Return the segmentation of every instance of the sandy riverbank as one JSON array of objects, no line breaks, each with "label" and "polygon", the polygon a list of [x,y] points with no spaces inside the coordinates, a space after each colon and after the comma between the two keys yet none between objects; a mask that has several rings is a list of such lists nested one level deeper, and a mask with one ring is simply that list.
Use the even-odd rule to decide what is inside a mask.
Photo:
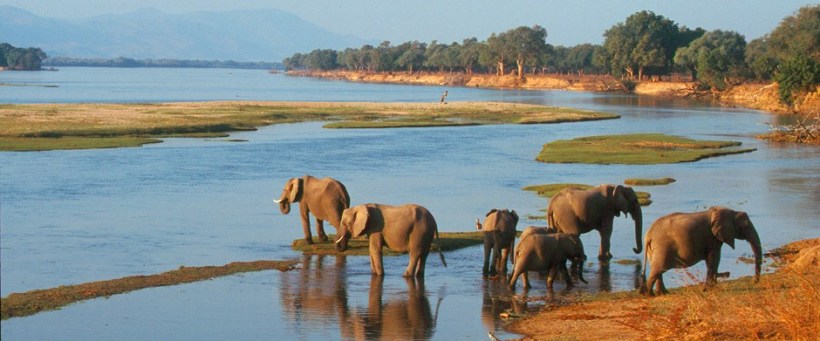
[{"label": "sandy riverbank", "polygon": [[[773,273],[763,275],[759,284],[754,284],[751,277],[721,281],[715,289],[704,292],[700,284],[672,290],[670,295],[653,298],[641,296],[633,292],[605,294],[589,297],[580,297],[577,301],[549,302],[542,311],[511,322],[507,327],[510,331],[524,335],[523,340],[574,339],[578,340],[711,339],[783,339],[794,340],[815,338],[820,332],[820,292],[820,238],[794,242],[765,254],[778,269]],[[694,275],[693,281],[702,281],[702,276]]]},{"label": "sandy riverbank", "polygon": [[[409,74],[405,72],[375,73],[366,72],[332,71],[323,72],[291,71],[287,75],[316,77],[361,82],[401,84],[456,86],[509,89],[554,90],[587,91],[593,92],[626,91],[618,81],[609,75],[527,75],[522,81],[511,75],[501,76],[482,74],[467,75],[462,73],[417,73]],[[778,102],[777,84],[748,83],[734,86],[728,90],[719,92],[697,91],[695,83],[682,81],[646,81],[637,83],[633,92],[640,95],[711,98],[727,106],[738,106],[780,114],[798,113],[808,115],[820,115],[820,87],[798,100],[792,110]]]}]

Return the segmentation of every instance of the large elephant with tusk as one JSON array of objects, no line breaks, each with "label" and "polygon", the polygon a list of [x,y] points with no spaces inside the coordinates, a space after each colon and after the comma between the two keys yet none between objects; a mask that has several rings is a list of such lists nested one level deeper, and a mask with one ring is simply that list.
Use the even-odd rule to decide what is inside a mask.
[{"label": "large elephant with tusk", "polygon": [[350,206],[350,198],[344,185],[337,180],[329,177],[319,179],[309,175],[299,178],[292,178],[287,181],[279,199],[274,199],[274,202],[279,204],[280,209],[283,214],[288,214],[292,203],[299,203],[300,213],[305,239],[308,244],[313,244],[310,228],[309,216],[311,212],[316,219],[316,228],[318,237],[322,241],[329,240],[323,228],[323,221],[327,221],[338,229],[341,220],[342,212]]}]

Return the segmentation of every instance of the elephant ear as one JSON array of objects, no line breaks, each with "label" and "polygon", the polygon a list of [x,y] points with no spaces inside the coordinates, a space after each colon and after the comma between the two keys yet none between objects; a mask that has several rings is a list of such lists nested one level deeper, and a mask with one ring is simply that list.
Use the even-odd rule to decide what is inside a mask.
[{"label": "elephant ear", "polygon": [[721,207],[711,207],[710,210],[711,228],[712,232],[718,240],[725,243],[734,249],[734,241],[737,235],[737,229],[735,225],[733,212],[727,208]]},{"label": "elephant ear", "polygon": [[487,213],[486,212],[485,217],[488,217],[492,214],[498,211],[498,209],[494,209],[496,208],[492,209]]},{"label": "elephant ear", "polygon": [[518,223],[519,219],[519,217],[516,211],[515,210],[511,210],[511,214],[513,218],[513,221],[514,225]]},{"label": "elephant ear", "polygon": [[297,202],[301,199],[303,188],[303,184],[304,180],[301,178],[294,178],[289,181],[290,191],[288,194],[288,200],[292,203]]},{"label": "elephant ear", "polygon": [[359,206],[356,210],[354,216],[352,226],[352,235],[354,238],[362,235],[366,232],[367,228],[367,224],[370,217],[369,211],[366,206]]},{"label": "elephant ear", "polygon": [[612,201],[614,205],[615,209],[615,215],[620,217],[620,213],[628,214],[630,212],[630,208],[629,191],[632,190],[630,187],[626,187],[621,185],[619,185],[614,188],[612,196]]}]

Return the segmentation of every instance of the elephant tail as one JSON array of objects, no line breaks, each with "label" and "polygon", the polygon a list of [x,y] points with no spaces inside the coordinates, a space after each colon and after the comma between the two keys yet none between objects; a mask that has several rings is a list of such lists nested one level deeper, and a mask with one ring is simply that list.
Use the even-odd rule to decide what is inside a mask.
[{"label": "elephant tail", "polygon": [[649,253],[651,249],[651,240],[647,239],[646,242],[646,246],[644,252],[643,268],[642,270],[639,289],[639,294],[647,294],[648,290],[646,278],[647,258]]},{"label": "elephant tail", "polygon": [[435,231],[436,237],[436,242],[438,246],[438,251],[441,261],[445,268],[447,267],[447,262],[446,264],[445,258],[442,251],[442,247],[440,241],[438,229],[436,227]]}]

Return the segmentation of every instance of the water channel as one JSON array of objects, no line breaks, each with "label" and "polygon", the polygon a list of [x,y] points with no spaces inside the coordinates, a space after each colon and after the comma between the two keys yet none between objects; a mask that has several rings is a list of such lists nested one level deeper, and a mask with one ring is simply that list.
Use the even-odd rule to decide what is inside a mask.
[{"label": "water channel", "polygon": [[[519,91],[449,88],[449,99],[521,102],[616,112],[622,119],[580,123],[368,130],[330,130],[315,122],[262,127],[258,131],[234,133],[229,139],[174,139],[138,148],[0,154],[1,296],[36,289],[173,270],[181,266],[215,265],[262,259],[298,259],[299,271],[264,271],[177,286],[148,289],[79,303],[60,310],[2,321],[2,339],[305,339],[484,339],[489,331],[505,337],[499,312],[540,309],[540,304],[525,298],[571,295],[581,292],[633,290],[638,280],[642,256],[633,254],[634,232],[631,220],[616,217],[611,264],[602,264],[591,256],[585,276],[590,282],[567,291],[559,281],[553,294],[547,291],[543,279],[534,281],[533,290],[511,292],[499,282],[482,278],[480,245],[446,253],[449,268],[443,268],[436,257],[429,257],[425,281],[408,281],[401,277],[407,256],[385,258],[385,278],[371,277],[368,257],[303,256],[289,249],[292,240],[302,237],[298,213],[283,216],[272,202],[288,178],[304,175],[333,176],[346,184],[353,203],[420,203],[434,214],[441,231],[467,231],[491,208],[513,208],[522,215],[542,216],[547,201],[520,188],[532,184],[571,182],[592,184],[621,183],[627,178],[673,177],[678,181],[670,185],[637,188],[652,193],[653,204],[644,208],[645,231],[656,218],[675,211],[691,212],[717,204],[748,212],[760,233],[764,251],[794,240],[818,236],[820,216],[820,147],[770,144],[753,138],[778,118],[762,112],[695,101],[559,91]],[[230,70],[65,68],[57,72],[1,73],[0,103],[201,101],[205,100],[436,101],[444,87],[360,84],[289,77],[250,70]],[[533,161],[543,144],[557,139],[635,132],[657,132],[699,139],[739,141],[756,152],[678,164],[648,166],[548,164]],[[749,245],[740,241],[734,250],[724,246],[720,268],[735,278],[752,274],[753,266],[738,259],[752,254]],[[588,254],[596,255],[601,239],[594,233],[581,236]],[[666,285],[675,286],[691,282],[684,274],[674,272]],[[701,279],[706,270],[702,263],[689,270]],[[524,220],[518,226],[545,225],[544,220]]]}]

